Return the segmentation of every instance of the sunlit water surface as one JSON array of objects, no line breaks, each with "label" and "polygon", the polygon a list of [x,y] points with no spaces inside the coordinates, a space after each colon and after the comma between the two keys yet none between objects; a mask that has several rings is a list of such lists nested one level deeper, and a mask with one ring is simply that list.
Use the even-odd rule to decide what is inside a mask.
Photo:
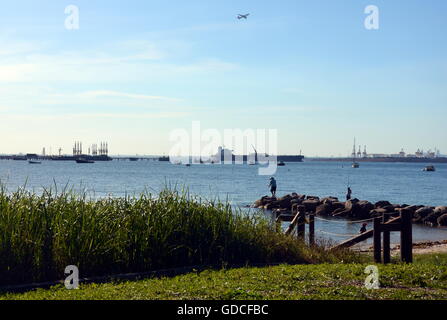
[{"label": "sunlit water surface", "polygon": [[[92,164],[78,164],[74,162],[56,161],[43,161],[41,165],[32,165],[25,161],[0,161],[0,180],[11,191],[23,186],[38,193],[45,188],[61,189],[68,185],[78,191],[86,189],[92,197],[119,196],[144,192],[157,193],[168,185],[178,189],[187,188],[190,193],[209,199],[229,200],[234,206],[244,207],[251,204],[262,196],[268,194],[268,184],[269,176],[262,176],[258,174],[259,167],[243,165],[194,165],[190,167],[155,161],[140,161],[136,162],[124,161],[99,162]],[[294,192],[322,197],[331,195],[343,199],[349,183],[356,198],[368,200],[372,202],[383,200],[402,204],[447,205],[447,164],[436,164],[437,172],[422,172],[425,164],[413,163],[361,163],[360,169],[352,169],[348,163],[330,162],[289,163],[284,167],[279,167],[275,176],[278,182],[278,195]],[[359,231],[360,225],[348,223],[344,221],[332,222],[318,220],[315,225],[319,236],[338,242]],[[414,225],[414,241],[423,241],[447,239],[447,229],[426,227]],[[398,243],[398,234],[393,234],[392,241]]]}]

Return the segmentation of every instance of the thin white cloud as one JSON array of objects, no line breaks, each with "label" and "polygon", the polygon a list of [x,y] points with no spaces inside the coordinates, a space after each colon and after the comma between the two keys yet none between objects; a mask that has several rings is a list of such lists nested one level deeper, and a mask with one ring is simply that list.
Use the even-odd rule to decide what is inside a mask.
[{"label": "thin white cloud", "polygon": [[79,108],[88,108],[93,107],[98,110],[102,108],[109,108],[114,107],[122,110],[132,108],[154,109],[167,108],[173,109],[179,106],[179,104],[182,100],[178,98],[156,95],[140,94],[125,92],[110,90],[94,90],[76,93],[52,93],[40,95],[34,99],[39,105],[44,106],[61,108],[65,108],[65,109],[74,107]]},{"label": "thin white cloud", "polygon": [[154,112],[152,113],[82,113],[62,115],[61,117],[65,118],[90,118],[88,119],[97,118],[104,118],[125,119],[152,119],[173,118],[177,118],[184,117],[190,114],[186,112]]},{"label": "thin white cloud", "polygon": [[214,58],[207,58],[185,63],[175,62],[176,51],[184,52],[188,45],[183,43],[171,43],[165,40],[161,40],[152,42],[144,40],[132,40],[102,46],[98,48],[93,48],[89,50],[50,52],[31,43],[27,44],[3,43],[0,49],[0,82],[7,83],[40,83],[53,81],[64,82],[71,82],[94,83],[119,81],[136,82],[150,80],[167,79],[181,75],[211,74],[235,70],[238,66],[232,63]]},{"label": "thin white cloud", "polygon": [[63,92],[57,92],[54,88],[43,86],[28,84],[19,84],[6,84],[0,87],[0,106],[5,105],[10,107],[21,108],[26,107],[31,108],[40,107],[52,107],[56,106],[69,108],[74,106],[79,107],[109,107],[126,108],[130,107],[145,108],[164,108],[168,107],[173,108],[180,104],[184,100],[176,97],[170,97],[159,95],[154,95],[139,93],[132,93],[113,90],[102,89],[71,93]]},{"label": "thin white cloud", "polygon": [[23,60],[4,63],[0,60],[0,82],[7,83],[33,83],[42,82],[79,83],[95,83],[130,82],[153,81],[162,79],[166,80],[178,76],[214,75],[215,74],[234,71],[239,67],[235,64],[217,59],[205,59],[186,64],[159,62],[150,62],[137,60],[131,61],[125,61],[120,57],[88,57],[72,55],[68,56],[60,55],[35,55]]},{"label": "thin white cloud", "polygon": [[180,101],[180,99],[161,96],[156,96],[140,94],[137,94],[122,92],[106,90],[98,90],[94,91],[90,91],[86,92],[80,94],[80,96],[88,98],[112,97],[116,97],[133,99],[140,100],[155,100],[176,101]]},{"label": "thin white cloud", "polygon": [[3,119],[26,120],[31,120],[35,121],[44,120],[64,120],[64,121],[72,119],[139,119],[152,119],[175,118],[187,117],[190,114],[186,112],[154,112],[152,113],[71,113],[54,115],[46,114],[7,114],[2,116]]},{"label": "thin white cloud", "polygon": [[8,43],[6,39],[1,39],[2,45],[0,48],[0,57],[4,58],[6,56],[16,55],[19,54],[35,52],[39,47],[36,45],[28,42],[26,43]]},{"label": "thin white cloud", "polygon": [[17,82],[27,82],[32,79],[32,75],[39,71],[38,65],[32,64],[27,64],[19,63],[17,64],[12,64],[0,65],[0,82],[12,83]]},{"label": "thin white cloud", "polygon": [[242,113],[247,113],[251,114],[255,111],[260,112],[279,114],[279,112],[293,112],[298,113],[300,112],[305,113],[318,111],[331,110],[331,108],[324,106],[299,105],[291,106],[286,106],[276,105],[264,106],[255,105],[251,106],[247,106],[243,108],[236,110]]}]

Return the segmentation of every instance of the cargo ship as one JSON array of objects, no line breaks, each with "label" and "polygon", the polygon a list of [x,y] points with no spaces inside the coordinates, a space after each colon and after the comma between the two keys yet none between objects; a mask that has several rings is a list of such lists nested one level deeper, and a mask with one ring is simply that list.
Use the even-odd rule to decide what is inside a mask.
[{"label": "cargo ship", "polygon": [[258,163],[259,161],[264,162],[271,161],[280,163],[293,162],[303,162],[305,156],[301,155],[281,155],[273,156],[266,154],[262,154],[258,153],[256,149],[253,147],[254,153],[247,155],[234,155],[232,151],[219,146],[217,154],[213,156],[218,161],[222,162],[226,159],[232,159],[232,162],[237,162],[237,161],[245,163],[254,164]]}]

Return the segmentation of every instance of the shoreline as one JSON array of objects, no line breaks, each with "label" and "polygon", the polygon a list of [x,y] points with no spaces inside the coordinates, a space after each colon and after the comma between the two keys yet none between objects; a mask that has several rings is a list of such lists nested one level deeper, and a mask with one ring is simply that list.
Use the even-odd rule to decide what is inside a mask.
[{"label": "shoreline", "polygon": [[[413,243],[413,254],[426,254],[443,253],[447,253],[447,240],[443,240],[439,241],[426,241]],[[362,253],[369,253],[373,252],[373,247],[369,245],[366,249],[364,245],[359,247],[353,247],[352,250]],[[391,252],[392,256],[400,255],[400,244],[391,244]]]}]

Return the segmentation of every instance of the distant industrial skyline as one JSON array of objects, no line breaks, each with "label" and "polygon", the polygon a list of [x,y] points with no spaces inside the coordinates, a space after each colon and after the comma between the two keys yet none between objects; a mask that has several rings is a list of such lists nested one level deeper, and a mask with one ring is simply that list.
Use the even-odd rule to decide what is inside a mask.
[{"label": "distant industrial skyline", "polygon": [[[447,115],[447,43],[445,39],[447,2],[434,0],[396,1],[320,0],[303,2],[292,0],[283,0],[280,6],[275,2],[249,0],[241,2],[191,0],[158,2],[135,0],[125,4],[116,0],[87,1],[20,0],[3,3],[0,14],[0,154],[40,153],[45,146],[47,152],[71,154],[74,141],[82,141],[85,146],[108,140],[110,155],[162,155],[170,152],[169,133],[179,128],[190,129],[192,121],[200,121],[203,127],[222,131],[226,129],[277,129],[279,154],[303,154],[308,157],[348,156],[351,152],[353,137],[371,153],[396,154],[403,148],[408,153],[436,148],[447,154],[447,137],[445,126]],[[370,4],[380,9],[380,28],[371,30],[365,28],[365,10]],[[67,29],[65,8],[74,4],[79,10],[79,28]],[[236,19],[240,13],[250,13],[249,19]]]},{"label": "distant industrial skyline", "polygon": [[[168,153],[140,153],[136,152],[132,153],[117,153],[109,150],[108,142],[100,142],[99,147],[97,143],[85,144],[80,141],[76,141],[74,147],[71,149],[64,149],[61,147],[42,147],[40,152],[33,149],[32,151],[24,151],[9,153],[5,153],[0,150],[0,154],[19,155],[23,155],[30,153],[47,156],[70,155],[80,155],[84,154],[89,155],[104,155],[109,154],[112,156],[133,156],[137,155],[142,156],[168,156]],[[366,146],[359,146],[358,151],[356,148],[356,157],[387,157],[385,156],[402,157],[412,156],[421,157],[426,157],[447,156],[447,154],[443,154],[440,150],[435,147],[433,148],[419,148],[414,151],[405,151],[405,148],[401,148],[398,152],[386,153],[378,151],[376,152],[369,152]],[[295,153],[287,153],[279,151],[278,154],[289,155],[297,155],[302,154],[307,157],[352,157],[354,153],[323,155],[314,154],[316,155],[303,153],[303,149]],[[216,148],[216,153],[209,154],[210,156],[217,154],[218,150]],[[199,157],[199,155],[191,154],[191,156]]]}]

